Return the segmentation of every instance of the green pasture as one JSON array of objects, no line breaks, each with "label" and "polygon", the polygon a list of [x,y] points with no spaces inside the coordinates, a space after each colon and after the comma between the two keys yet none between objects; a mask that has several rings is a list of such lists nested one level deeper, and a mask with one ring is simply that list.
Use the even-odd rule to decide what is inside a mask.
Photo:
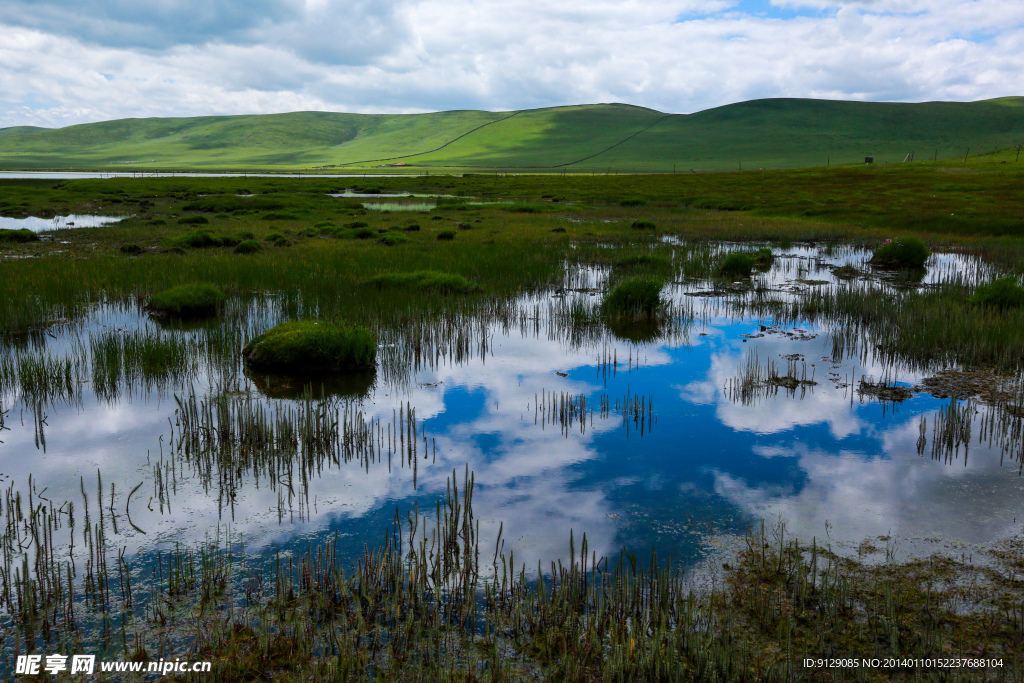
[{"label": "green pasture", "polygon": [[779,98],[741,102],[691,114],[668,114],[625,104],[582,105],[507,112],[457,111],[404,115],[371,115],[324,112],[300,112],[270,115],[127,119],[48,130],[25,126],[0,130],[0,169],[86,169],[116,171],[175,170],[363,170],[397,162],[412,166],[406,171],[512,171],[554,173],[681,173],[861,164],[870,156],[876,164],[949,160],[1012,148],[1024,143],[1024,98],[1010,97],[977,102],[881,103]]}]

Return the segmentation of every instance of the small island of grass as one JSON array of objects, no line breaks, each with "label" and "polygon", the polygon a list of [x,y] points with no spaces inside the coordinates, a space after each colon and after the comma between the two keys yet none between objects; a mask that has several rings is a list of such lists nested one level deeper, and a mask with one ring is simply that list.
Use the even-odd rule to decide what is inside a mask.
[{"label": "small island of grass", "polygon": [[243,349],[243,357],[250,368],[275,372],[341,370],[362,370],[374,368],[376,361],[376,339],[373,333],[365,328],[357,326],[339,326],[325,321],[308,320],[283,323],[252,339]]}]

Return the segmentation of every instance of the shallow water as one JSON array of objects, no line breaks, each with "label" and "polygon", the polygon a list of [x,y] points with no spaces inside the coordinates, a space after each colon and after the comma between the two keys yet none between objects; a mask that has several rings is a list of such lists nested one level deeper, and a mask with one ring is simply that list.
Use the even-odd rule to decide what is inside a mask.
[{"label": "shallow water", "polygon": [[54,230],[102,227],[119,221],[125,218],[124,216],[108,216],[72,214],[65,216],[56,216],[52,218],[41,218],[37,217],[15,218],[0,216],[0,229],[28,229],[34,232],[42,232]]},{"label": "shallow water", "polygon": [[[606,273],[594,269],[576,274],[564,290],[522,298],[511,321],[478,320],[416,355],[403,341],[403,331],[390,331],[380,352],[377,381],[359,392],[306,403],[272,390],[243,371],[234,345],[215,347],[212,327],[166,329],[135,308],[97,307],[87,320],[52,329],[48,336],[4,344],[9,359],[52,356],[76,362],[73,387],[54,396],[31,395],[16,381],[0,384],[0,484],[42,492],[51,501],[80,500],[82,486],[95,499],[99,469],[105,498],[114,484],[112,543],[134,555],[179,542],[196,543],[227,527],[252,550],[293,549],[337,532],[350,539],[353,554],[380,541],[398,509],[431,509],[454,471],[475,473],[474,507],[486,548],[502,523],[506,545],[528,567],[567,556],[569,531],[586,535],[597,555],[652,548],[691,564],[707,555],[709,538],[783,518],[791,535],[853,547],[866,538],[889,537],[893,555],[908,554],[922,538],[979,544],[1022,532],[1024,497],[1019,461],[977,441],[950,457],[932,457],[930,432],[924,448],[918,445],[922,417],[930,424],[948,402],[921,393],[900,404],[880,403],[855,391],[861,377],[895,376],[902,384],[914,385],[923,375],[887,366],[854,350],[838,351],[830,329],[804,323],[778,324],[770,318],[737,316],[731,300],[743,294],[709,291],[707,282],[680,283],[670,290],[682,320],[657,342],[636,345],[599,329],[574,330],[565,325],[565,306],[595,304]],[[374,459],[316,458],[305,460],[285,447],[267,470],[246,462],[227,468],[183,448],[180,413],[193,395],[195,401],[254,406],[278,415],[318,405],[367,426],[382,440],[403,440]],[[187,362],[170,374],[104,380],[95,342],[132,333],[177,340],[190,349]],[[862,268],[868,255],[849,248],[828,253],[807,247],[782,251],[771,271],[756,278],[760,289],[791,298],[816,287],[844,286],[828,267],[848,263]],[[246,337],[276,323],[281,315],[264,300],[232,310],[234,324]],[[954,255],[936,256],[928,278],[985,272],[977,262]],[[767,383],[743,383],[753,369],[765,372],[771,363],[780,373],[816,381],[791,389]],[[398,415],[415,410],[414,431]],[[142,481],[130,503],[126,494]]]}]

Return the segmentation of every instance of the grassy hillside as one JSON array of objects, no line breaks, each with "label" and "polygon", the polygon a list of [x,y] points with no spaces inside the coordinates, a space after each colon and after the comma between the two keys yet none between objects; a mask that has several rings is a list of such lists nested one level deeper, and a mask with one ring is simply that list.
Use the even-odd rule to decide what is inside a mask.
[{"label": "grassy hillside", "polygon": [[770,99],[738,103],[688,115],[672,115],[624,104],[586,105],[511,112],[456,111],[411,115],[369,115],[311,112],[253,116],[129,119],[49,130],[30,127],[0,129],[0,169],[87,168],[102,170],[187,169],[298,169],[342,167],[351,170],[398,162],[429,169],[509,169],[586,172],[669,172],[822,166],[828,164],[862,163],[865,156],[873,156],[878,163],[899,162],[912,152],[916,161],[955,157],[1019,145],[1024,141],[1024,98],[1016,97],[970,103],[937,102],[914,104],[850,102],[796,99]]},{"label": "grassy hillside", "polygon": [[785,168],[864,162],[864,156],[873,156],[878,163],[899,162],[912,152],[916,161],[964,156],[970,147],[970,155],[1024,143],[1024,98],[1016,97],[970,103],[939,102],[916,104],[852,102],[790,99],[757,100],[717,108],[686,116],[669,117],[614,149],[584,162],[588,166],[664,171],[667,159],[676,160],[678,170]]}]

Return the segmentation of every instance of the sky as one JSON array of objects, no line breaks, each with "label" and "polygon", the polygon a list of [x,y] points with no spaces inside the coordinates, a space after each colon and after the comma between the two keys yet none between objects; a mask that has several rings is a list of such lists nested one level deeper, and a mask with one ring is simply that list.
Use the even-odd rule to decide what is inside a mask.
[{"label": "sky", "polygon": [[463,0],[5,0],[0,0],[0,128],[21,125],[53,127],[121,118],[271,113],[306,110],[370,113],[406,113],[459,109],[511,110],[581,103],[624,102],[672,113],[687,113],[756,98],[791,97],[884,101],[974,100],[1024,94],[1024,2],[1003,0]]}]

